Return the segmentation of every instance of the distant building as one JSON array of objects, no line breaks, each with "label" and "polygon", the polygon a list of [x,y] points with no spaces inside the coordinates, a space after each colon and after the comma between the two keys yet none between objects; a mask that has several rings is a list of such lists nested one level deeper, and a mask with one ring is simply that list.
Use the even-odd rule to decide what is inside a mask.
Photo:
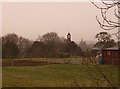
[{"label": "distant building", "polygon": [[69,32],[67,35],[67,41],[71,42],[71,34]]},{"label": "distant building", "polygon": [[81,50],[85,52],[86,51],[88,51],[88,47],[85,41],[84,42],[82,37],[81,40],[79,44],[79,45],[81,49]]},{"label": "distant building", "polygon": [[71,40],[71,35],[72,34],[68,33],[64,42],[64,49],[63,49],[65,54],[68,54],[70,58],[71,57],[77,57],[83,55],[81,49],[75,42]]}]

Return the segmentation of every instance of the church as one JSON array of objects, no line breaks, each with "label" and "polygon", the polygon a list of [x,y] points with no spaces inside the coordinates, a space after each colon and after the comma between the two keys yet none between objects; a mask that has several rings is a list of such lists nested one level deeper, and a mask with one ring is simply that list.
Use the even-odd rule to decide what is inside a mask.
[{"label": "church", "polygon": [[71,34],[69,33],[68,32],[67,37],[65,40],[65,45],[64,49],[65,53],[67,53],[71,56],[69,57],[73,57],[74,55],[74,57],[79,56],[83,55],[82,54],[81,48],[73,41],[71,39]]},{"label": "church", "polygon": [[67,35],[67,41],[70,42],[71,42],[71,34],[69,32]]}]

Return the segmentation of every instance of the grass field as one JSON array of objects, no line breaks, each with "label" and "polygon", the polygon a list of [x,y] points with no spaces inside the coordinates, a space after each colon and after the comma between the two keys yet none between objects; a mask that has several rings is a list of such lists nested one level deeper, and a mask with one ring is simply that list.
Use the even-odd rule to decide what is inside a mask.
[{"label": "grass field", "polygon": [[[104,87],[109,86],[107,82],[101,75],[96,68],[92,65],[89,65],[87,68],[87,65],[77,64],[52,64],[50,65],[34,66],[10,67],[3,67],[3,72],[2,70],[3,75],[3,79],[2,81],[3,87],[76,87],[77,85],[77,84],[81,87],[93,87],[100,86]],[[117,77],[118,75],[117,71],[117,67],[109,65],[99,65],[100,68],[110,81],[112,81],[113,84],[116,85],[118,81]],[[98,78],[101,80],[99,81],[98,81],[92,77]],[[112,68],[114,70],[111,72]],[[111,74],[112,72],[112,76],[110,76]]]}]

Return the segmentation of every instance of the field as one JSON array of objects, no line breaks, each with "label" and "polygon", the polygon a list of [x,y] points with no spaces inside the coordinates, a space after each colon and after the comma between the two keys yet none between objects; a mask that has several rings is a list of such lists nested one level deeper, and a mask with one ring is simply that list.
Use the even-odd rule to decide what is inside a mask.
[{"label": "field", "polygon": [[[32,66],[4,66],[3,69],[2,74],[3,79],[2,81],[3,87],[39,87],[79,87],[77,86],[84,87],[98,87],[100,86],[105,87],[110,86],[108,83],[103,77],[98,70],[98,69],[91,64],[87,65],[85,64],[81,64],[81,61],[82,60],[76,59],[76,63],[75,61],[70,64],[60,63],[62,64],[48,64],[48,63],[44,65]],[[118,80],[117,78],[118,74],[117,72],[117,68],[116,66],[108,65],[96,65],[100,68],[107,78],[108,79],[115,85],[117,85]],[[61,62],[61,60],[64,61],[68,59],[63,60],[63,59],[47,59],[47,60],[50,63]],[[31,59],[34,60],[39,61],[44,60],[46,61],[45,59]],[[80,63],[77,64],[77,61],[80,61]],[[3,61],[8,61],[9,59],[5,60]],[[32,60],[30,59],[25,59],[28,60]],[[17,60],[19,59],[14,59]],[[99,81],[97,80],[100,79]],[[96,78],[98,79],[95,79]]]}]

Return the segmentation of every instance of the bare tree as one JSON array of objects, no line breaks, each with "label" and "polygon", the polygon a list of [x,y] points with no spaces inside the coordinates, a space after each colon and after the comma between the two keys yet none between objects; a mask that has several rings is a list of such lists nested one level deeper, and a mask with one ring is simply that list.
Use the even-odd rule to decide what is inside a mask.
[{"label": "bare tree", "polygon": [[26,53],[28,49],[32,44],[32,42],[28,39],[24,38],[20,36],[18,40],[18,45],[17,43],[19,50],[19,57],[22,58],[20,57],[25,57],[26,55]]},{"label": "bare tree", "polygon": [[58,53],[60,49],[61,40],[57,33],[53,32],[49,32],[43,35],[41,41],[42,39],[42,42],[46,45],[47,49],[47,55],[50,57],[54,57],[56,53]]},{"label": "bare tree", "polygon": [[16,44],[18,43],[18,39],[19,39],[18,35],[14,33],[10,33],[2,37],[2,44],[4,44],[8,41],[12,42]]},{"label": "bare tree", "polygon": [[[107,0],[109,1],[105,0],[101,0],[101,4],[100,1],[98,6],[98,3],[97,3],[92,0],[93,1],[91,1],[94,6],[98,9],[100,10],[101,16],[102,18],[101,19],[96,16],[96,19],[98,23],[102,29],[108,31],[118,29],[118,31],[110,35],[116,35],[114,36],[118,37],[118,43],[120,42],[120,0]],[[97,65],[96,60],[89,57],[89,59],[90,61],[97,70],[99,73],[100,75],[101,73],[102,77],[109,85],[111,87],[114,89],[115,89],[115,87],[119,84],[115,85],[111,79],[107,76],[106,76],[102,70],[101,70],[99,65]],[[110,15],[111,9],[114,13],[113,16],[115,18],[110,17]],[[114,65],[113,67],[112,65],[111,70],[110,76],[112,76],[112,74],[114,67],[113,69]],[[97,79],[91,75],[92,77],[99,81],[102,79]],[[92,71],[93,71],[89,66],[88,64],[87,67]],[[120,44],[118,44],[119,49],[120,49]]]},{"label": "bare tree", "polygon": [[[109,1],[105,0],[101,0],[101,4],[103,4],[101,6],[97,5],[93,0],[91,1],[94,6],[98,9],[100,10],[102,19],[100,22],[100,20],[97,15],[96,17],[97,21],[102,29],[107,30],[107,31],[116,29],[120,27],[120,0],[107,0]],[[118,29],[119,30],[111,35],[114,35],[118,37],[118,41],[120,41],[120,30]],[[114,18],[114,19],[110,17],[108,16],[110,16],[109,11],[110,13],[112,9],[114,12],[113,16]],[[120,46],[119,47],[120,49]]]},{"label": "bare tree", "polygon": [[[97,5],[98,3],[93,2],[95,1],[91,1],[93,5],[99,9],[101,13],[102,20],[99,19],[97,15],[96,17],[97,21],[102,29],[107,30],[105,31],[113,30],[119,28],[120,28],[120,9],[119,11],[120,7],[120,1],[118,0],[110,0],[112,1],[108,0],[109,1],[105,0],[104,1],[102,0],[101,0],[101,4],[104,4],[101,6]],[[85,60],[84,58],[84,60],[89,70],[91,70],[91,73],[88,73],[90,77],[91,76],[94,80],[95,79],[97,87],[101,87],[99,86],[100,80],[101,82],[103,78],[108,84],[108,86],[112,88],[113,89],[117,89],[114,87],[118,86],[118,83],[116,84],[115,85],[111,78],[113,71],[115,67],[113,65],[111,66],[111,70],[109,76],[106,75],[101,68],[101,66],[97,64],[96,58],[93,58],[89,56],[87,59],[89,60]],[[93,69],[88,65],[90,65],[88,61],[90,61],[90,64],[91,62],[93,67],[94,65],[94,67],[98,73],[98,74],[95,75],[100,76],[100,78],[98,78],[92,75],[92,73],[95,73]],[[110,18],[109,19],[109,15],[108,13],[112,8],[114,11],[114,17],[117,19],[115,20],[114,18],[114,20]],[[120,42],[120,30],[118,29],[119,30],[111,35],[116,35],[114,36],[118,37],[118,41]],[[75,82],[77,85],[79,87],[78,83]],[[120,49],[120,45],[119,43],[119,47]],[[98,39],[98,34],[97,37]]]}]

